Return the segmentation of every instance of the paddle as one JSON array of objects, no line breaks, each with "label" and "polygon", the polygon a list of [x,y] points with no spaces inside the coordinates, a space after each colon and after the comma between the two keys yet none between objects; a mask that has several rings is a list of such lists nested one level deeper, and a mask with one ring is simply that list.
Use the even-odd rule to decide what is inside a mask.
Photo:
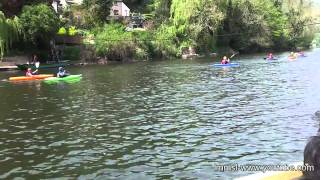
[{"label": "paddle", "polygon": [[234,56],[238,54],[239,53],[236,53],[232,55],[229,59],[233,58]]},{"label": "paddle", "polygon": [[278,60],[278,58],[276,57],[274,57],[271,59],[267,57],[262,58],[265,60]]},{"label": "paddle", "polygon": [[40,62],[36,62],[35,65],[37,70],[39,68],[40,64]]},{"label": "paddle", "polygon": [[40,62],[38,60],[35,64],[36,69],[33,73],[39,72],[38,71],[38,69],[40,65]]},{"label": "paddle", "polygon": [[231,56],[230,56],[229,60],[234,57],[234,56],[238,54],[238,52],[236,53]]}]

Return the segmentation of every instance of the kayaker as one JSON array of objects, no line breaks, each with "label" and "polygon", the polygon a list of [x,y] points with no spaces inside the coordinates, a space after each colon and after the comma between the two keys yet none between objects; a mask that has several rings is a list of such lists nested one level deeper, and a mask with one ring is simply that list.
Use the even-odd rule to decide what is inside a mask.
[{"label": "kayaker", "polygon": [[221,62],[221,64],[229,64],[230,63],[230,59],[227,58],[227,56],[224,56]]},{"label": "kayaker", "polygon": [[68,76],[69,76],[69,72],[68,74],[65,69],[63,67],[59,67],[59,72],[58,70],[57,76],[58,78],[62,78]]},{"label": "kayaker", "polygon": [[36,73],[37,73],[38,70],[35,70],[33,73],[31,68],[28,68],[26,74],[27,77],[31,77]]},{"label": "kayaker", "polygon": [[297,55],[296,57],[296,53],[292,52],[291,52],[289,56],[290,59],[296,59]]},{"label": "kayaker", "polygon": [[271,53],[270,52],[267,59],[269,60],[273,60],[273,54]]},{"label": "kayaker", "polygon": [[305,55],[303,51],[299,51],[301,52],[298,52],[299,56],[305,57]]}]

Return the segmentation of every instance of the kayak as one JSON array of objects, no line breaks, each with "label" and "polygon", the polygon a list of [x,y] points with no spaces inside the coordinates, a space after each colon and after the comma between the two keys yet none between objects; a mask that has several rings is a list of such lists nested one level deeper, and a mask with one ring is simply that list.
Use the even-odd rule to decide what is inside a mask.
[{"label": "kayak", "polygon": [[30,76],[26,76],[10,77],[9,80],[12,81],[26,81],[35,80],[39,80],[55,76],[52,74],[41,74],[28,77]]},{"label": "kayak", "polygon": [[241,65],[238,63],[230,63],[228,64],[214,64],[211,66],[216,67],[238,67]]},{"label": "kayak", "polygon": [[237,180],[290,180],[301,177],[302,176],[302,172],[300,171],[281,171],[277,172],[270,172],[260,173],[252,175],[245,177],[234,179]]},{"label": "kayak", "polygon": [[278,58],[264,58],[265,60],[270,61],[278,60]]},{"label": "kayak", "polygon": [[[293,171],[287,170],[289,171],[267,171],[254,174],[243,177],[237,178],[234,179],[236,180],[290,180],[295,179],[301,177],[303,175],[301,171]],[[294,166],[295,169],[304,164],[302,162],[298,162],[298,163],[291,164],[288,166]],[[285,168],[288,165],[284,165]],[[285,170],[287,169],[282,169]]]},{"label": "kayak", "polygon": [[44,79],[44,82],[49,83],[65,82],[74,82],[80,80],[82,78],[82,74],[78,74],[80,75],[71,75],[61,78],[55,77],[51,77]]},{"label": "kayak", "polygon": [[294,61],[297,60],[297,57],[288,57],[289,62],[290,61]]}]

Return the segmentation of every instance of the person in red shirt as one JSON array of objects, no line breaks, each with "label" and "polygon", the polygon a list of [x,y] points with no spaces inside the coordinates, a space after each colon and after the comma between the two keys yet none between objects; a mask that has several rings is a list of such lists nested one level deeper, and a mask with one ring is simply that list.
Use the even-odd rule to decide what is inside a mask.
[{"label": "person in red shirt", "polygon": [[230,59],[227,58],[227,56],[224,56],[221,62],[221,64],[229,64],[230,63]]},{"label": "person in red shirt", "polygon": [[33,73],[31,68],[28,68],[26,74],[27,77],[31,77],[39,70],[35,70]]}]

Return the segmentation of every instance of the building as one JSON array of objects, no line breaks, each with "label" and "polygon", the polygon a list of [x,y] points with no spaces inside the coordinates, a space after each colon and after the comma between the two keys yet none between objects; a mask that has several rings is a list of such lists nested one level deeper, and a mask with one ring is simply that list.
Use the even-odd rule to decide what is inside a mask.
[{"label": "building", "polygon": [[55,11],[57,12],[59,11],[59,7],[60,8],[64,9],[71,5],[81,5],[83,1],[84,0],[53,0],[52,3],[52,5]]},{"label": "building", "polygon": [[72,4],[81,5],[83,2],[83,0],[65,0],[68,4]]},{"label": "building", "polygon": [[120,0],[116,0],[111,8],[110,12],[110,16],[113,17],[126,17],[130,16],[130,9]]}]

